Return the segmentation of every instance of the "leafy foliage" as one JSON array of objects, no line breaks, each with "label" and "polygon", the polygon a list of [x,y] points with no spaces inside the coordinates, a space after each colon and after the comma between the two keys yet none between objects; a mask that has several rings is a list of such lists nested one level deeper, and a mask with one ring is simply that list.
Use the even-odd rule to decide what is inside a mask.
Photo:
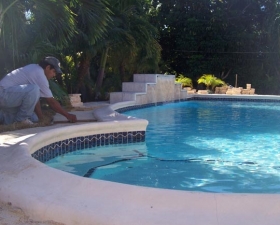
[{"label": "leafy foliage", "polygon": [[205,85],[207,90],[211,89],[214,90],[216,86],[225,85],[225,82],[220,79],[216,77],[212,74],[204,74],[197,80],[198,84],[203,84]]},{"label": "leafy foliage", "polygon": [[176,78],[176,82],[179,83],[181,83],[183,87],[189,87],[193,88],[193,86],[192,79],[189,78],[184,76],[183,74],[178,74],[180,75]]},{"label": "leafy foliage", "polygon": [[149,23],[146,13],[142,5],[143,0],[123,0],[117,1],[113,0],[109,0],[109,7],[112,12],[112,22],[108,29],[108,35],[105,36],[97,46],[98,51],[97,55],[100,59],[97,81],[96,82],[96,95],[98,95],[103,84],[103,82],[106,72],[112,71],[117,75],[119,75],[122,81],[130,80],[134,72],[135,73],[141,73],[150,72],[154,73],[157,71],[160,58],[160,54],[161,48],[157,41],[157,29]]},{"label": "leafy foliage", "polygon": [[50,55],[55,56],[61,60],[65,74],[57,79],[58,83],[68,92],[83,92],[82,96],[88,96],[87,100],[92,100],[94,92],[99,91],[105,93],[119,89],[122,81],[131,81],[133,73],[161,73],[184,74],[193,81],[194,87],[201,74],[210,74],[230,84],[235,83],[235,74],[238,74],[238,86],[244,86],[247,82],[257,89],[258,94],[279,94],[280,70],[278,65],[280,60],[280,7],[279,0],[230,0],[226,1],[208,0],[93,0],[0,0],[0,78],[9,71],[17,67],[30,63],[38,62],[43,56]]},{"label": "leafy foliage", "polygon": [[0,0],[0,51],[6,54],[1,54],[0,67],[2,70],[1,75],[17,67],[30,63],[38,62],[42,58],[47,55],[53,55],[60,58],[61,52],[65,49],[72,49],[73,41],[83,31],[78,25],[83,21],[85,25],[90,28],[90,39],[87,40],[88,44],[94,42],[104,34],[109,18],[107,8],[103,0],[97,0],[93,1],[87,0],[70,0],[66,1],[52,0],[47,0],[43,1],[39,0],[16,1],[10,0]]},{"label": "leafy foliage", "polygon": [[218,77],[223,78],[228,83],[234,83],[235,74],[238,74],[240,86],[250,83],[258,89],[258,93],[280,93],[276,86],[271,83],[273,79],[275,84],[279,83],[280,76],[278,67],[280,47],[279,24],[280,7],[279,0],[261,0],[257,1],[245,0],[232,0],[226,1],[206,0],[158,0],[153,2],[153,23],[158,29],[160,33],[160,44],[162,47],[162,57],[164,62],[161,68],[164,73],[168,68],[168,72],[175,71],[179,73],[185,74],[192,79],[197,80],[201,74],[213,73]]}]

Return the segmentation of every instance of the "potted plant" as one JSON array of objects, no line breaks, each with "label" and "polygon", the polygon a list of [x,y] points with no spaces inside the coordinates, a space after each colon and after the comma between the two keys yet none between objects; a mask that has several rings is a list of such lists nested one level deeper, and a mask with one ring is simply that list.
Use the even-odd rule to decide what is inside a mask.
[{"label": "potted plant", "polygon": [[197,80],[198,84],[203,84],[205,85],[207,90],[209,91],[207,92],[213,92],[213,90],[214,90],[216,86],[225,85],[225,82],[222,80],[216,77],[212,74],[204,74]]},{"label": "potted plant", "polygon": [[180,75],[176,78],[175,82],[176,80],[176,83],[180,83],[182,84],[182,88],[189,87],[192,89],[193,87],[192,79],[189,78],[184,76],[183,74],[178,74]]}]

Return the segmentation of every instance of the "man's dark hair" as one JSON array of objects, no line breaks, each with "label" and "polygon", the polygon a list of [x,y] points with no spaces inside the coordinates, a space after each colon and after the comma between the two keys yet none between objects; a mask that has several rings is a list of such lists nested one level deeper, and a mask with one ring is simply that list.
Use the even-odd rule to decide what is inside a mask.
[{"label": "man's dark hair", "polygon": [[50,68],[55,70],[56,72],[56,74],[60,74],[64,73],[62,72],[60,67],[60,63],[58,59],[52,56],[48,56],[46,57],[42,60],[39,63],[39,64],[44,70],[48,65],[52,66]]},{"label": "man's dark hair", "polygon": [[49,68],[54,69],[54,66],[50,64],[50,63],[45,60],[45,58],[39,62],[39,66],[41,66],[44,70],[49,64],[50,66],[51,67]]}]

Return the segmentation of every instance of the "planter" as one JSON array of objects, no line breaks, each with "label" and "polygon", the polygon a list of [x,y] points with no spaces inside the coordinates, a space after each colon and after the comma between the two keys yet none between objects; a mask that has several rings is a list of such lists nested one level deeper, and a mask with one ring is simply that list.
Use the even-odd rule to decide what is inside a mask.
[{"label": "planter", "polygon": [[70,102],[72,107],[83,107],[83,103],[81,101],[81,94],[69,94],[68,97],[69,95]]}]

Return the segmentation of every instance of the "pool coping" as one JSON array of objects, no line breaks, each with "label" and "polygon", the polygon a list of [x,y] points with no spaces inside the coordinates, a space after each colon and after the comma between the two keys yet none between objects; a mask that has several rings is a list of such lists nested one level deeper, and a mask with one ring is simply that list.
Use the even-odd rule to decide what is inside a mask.
[{"label": "pool coping", "polygon": [[[66,138],[75,137],[78,132],[79,136],[109,131],[114,132],[131,131],[140,127],[144,128],[147,124],[144,120],[133,118],[125,120],[123,116],[115,111],[119,106],[126,107],[133,106],[134,102],[124,102],[118,106],[112,105],[97,109],[94,113],[94,117],[106,122],[85,123],[74,125],[57,125],[47,128],[33,128],[25,131],[16,138],[12,138],[1,145],[0,170],[0,201],[10,202],[16,206],[22,208],[27,215],[36,220],[52,220],[69,225],[76,224],[100,224],[104,225],[115,224],[125,225],[174,224],[183,225],[193,224],[222,225],[241,224],[279,224],[280,218],[280,194],[243,194],[209,193],[169,190],[135,186],[79,177],[68,173],[51,168],[39,162],[31,157],[31,153],[50,142],[62,140]],[[280,96],[224,96],[218,95],[219,98],[234,98],[269,99],[280,100]],[[215,98],[215,95],[194,95],[199,98]]]}]

